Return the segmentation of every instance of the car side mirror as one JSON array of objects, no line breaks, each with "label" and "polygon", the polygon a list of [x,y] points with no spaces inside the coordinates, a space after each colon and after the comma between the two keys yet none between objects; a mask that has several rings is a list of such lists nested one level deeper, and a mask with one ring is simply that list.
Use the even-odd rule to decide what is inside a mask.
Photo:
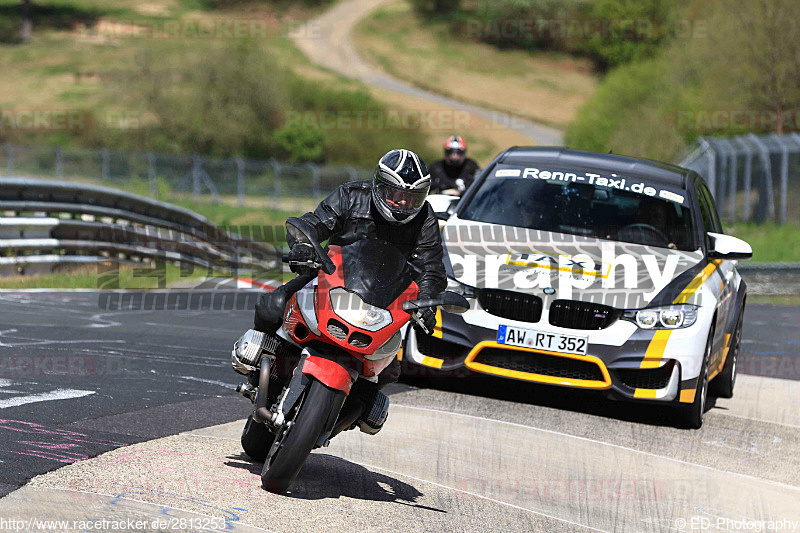
[{"label": "car side mirror", "polygon": [[456,205],[460,199],[460,197],[446,194],[432,194],[427,197],[427,200],[430,204],[437,218],[441,220],[448,220],[454,211]]},{"label": "car side mirror", "polygon": [[751,246],[743,240],[730,235],[708,232],[707,235],[711,240],[711,244],[708,253],[709,259],[736,260],[742,260],[751,259],[753,254]]}]

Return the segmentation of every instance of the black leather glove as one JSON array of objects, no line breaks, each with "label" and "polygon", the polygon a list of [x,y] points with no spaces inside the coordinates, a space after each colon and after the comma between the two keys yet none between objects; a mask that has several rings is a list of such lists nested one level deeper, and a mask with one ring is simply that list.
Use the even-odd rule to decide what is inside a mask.
[{"label": "black leather glove", "polygon": [[436,323],[436,308],[426,308],[419,311],[420,316],[420,320],[428,330],[427,334],[415,321],[414,325],[417,335],[432,334]]},{"label": "black leather glove", "polygon": [[296,242],[292,247],[288,255],[288,259],[290,263],[290,270],[299,275],[309,275],[315,273],[315,269],[304,265],[295,265],[291,262],[301,262],[312,261],[317,257],[313,247],[310,244],[302,242]]}]

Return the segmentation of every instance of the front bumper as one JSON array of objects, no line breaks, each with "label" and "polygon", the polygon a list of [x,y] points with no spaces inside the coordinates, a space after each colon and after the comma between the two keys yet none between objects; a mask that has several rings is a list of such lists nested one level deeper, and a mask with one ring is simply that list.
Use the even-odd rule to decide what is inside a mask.
[{"label": "front bumper", "polygon": [[[482,324],[468,323],[463,316],[445,313],[437,313],[437,324],[432,336],[418,337],[413,328],[409,328],[403,353],[404,359],[413,365],[419,365],[421,374],[426,367],[454,375],[464,374],[468,371],[524,381],[576,388],[606,391],[612,397],[633,400],[669,402],[692,402],[698,378],[688,376],[687,356],[673,358],[663,353],[668,335],[654,331],[645,331],[628,322],[619,321],[604,330],[594,331],[567,330],[540,323],[516,323],[520,327],[589,336],[587,355],[577,355],[499,344],[497,340],[497,324],[515,323],[481,311],[471,311],[470,321]],[[687,345],[687,351],[697,351],[694,347]]]}]

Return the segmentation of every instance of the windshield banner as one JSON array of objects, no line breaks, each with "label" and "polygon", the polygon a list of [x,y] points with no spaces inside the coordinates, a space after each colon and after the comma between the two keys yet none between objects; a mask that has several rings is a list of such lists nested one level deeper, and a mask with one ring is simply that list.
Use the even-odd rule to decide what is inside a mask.
[{"label": "windshield banner", "polygon": [[545,180],[566,183],[579,183],[627,191],[651,197],[655,197],[680,204],[684,203],[685,199],[684,195],[674,190],[664,188],[660,185],[656,186],[628,176],[622,176],[615,174],[606,175],[578,170],[567,170],[545,169],[537,167],[528,167],[522,168],[517,167],[513,168],[497,168],[492,177],[497,178],[512,178]]}]

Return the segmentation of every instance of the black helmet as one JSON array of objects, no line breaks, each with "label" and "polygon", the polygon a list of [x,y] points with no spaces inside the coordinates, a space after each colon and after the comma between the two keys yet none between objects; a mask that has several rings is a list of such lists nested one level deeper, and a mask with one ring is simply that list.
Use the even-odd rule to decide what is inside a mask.
[{"label": "black helmet", "polygon": [[409,222],[422,208],[430,188],[430,176],[426,165],[415,153],[404,149],[395,149],[384,155],[379,161],[375,171],[372,190],[373,198],[376,207],[383,217],[391,222],[402,224]]}]

